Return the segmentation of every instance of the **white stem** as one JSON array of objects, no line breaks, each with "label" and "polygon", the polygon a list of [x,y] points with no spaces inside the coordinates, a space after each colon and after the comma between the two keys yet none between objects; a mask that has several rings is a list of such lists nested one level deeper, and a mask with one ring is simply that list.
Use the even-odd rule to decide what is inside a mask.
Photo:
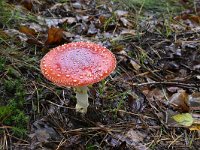
[{"label": "white stem", "polygon": [[77,102],[76,107],[76,111],[82,113],[86,113],[87,111],[87,107],[89,106],[88,97],[88,93],[87,95],[88,87],[86,86],[82,86],[84,87],[76,87],[76,96]]}]

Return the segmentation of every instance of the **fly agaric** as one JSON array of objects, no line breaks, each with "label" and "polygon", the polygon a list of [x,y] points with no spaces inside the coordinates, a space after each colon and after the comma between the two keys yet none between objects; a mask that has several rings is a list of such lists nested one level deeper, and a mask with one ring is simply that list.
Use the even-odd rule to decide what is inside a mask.
[{"label": "fly agaric", "polygon": [[73,42],[71,43],[65,44],[61,46],[54,48],[45,55],[42,59],[40,64],[41,72],[46,78],[54,83],[59,86],[68,87],[74,87],[76,92],[76,96],[77,100],[76,109],[77,112],[86,113],[89,105],[88,100],[88,93],[87,95],[88,88],[87,86],[100,81],[110,75],[111,72],[115,69],[116,65],[116,59],[113,53],[106,48],[96,44],[88,42]]}]

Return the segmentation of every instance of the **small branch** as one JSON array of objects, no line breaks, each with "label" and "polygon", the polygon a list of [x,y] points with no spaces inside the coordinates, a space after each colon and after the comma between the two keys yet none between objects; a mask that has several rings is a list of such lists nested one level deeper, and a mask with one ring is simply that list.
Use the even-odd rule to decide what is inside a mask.
[{"label": "small branch", "polygon": [[[91,127],[85,128],[79,128],[71,130],[67,130],[62,133],[65,134],[79,134],[88,132],[101,131],[106,133],[117,132],[122,132],[122,130],[129,128],[146,129],[147,127],[146,127],[142,124],[138,124],[131,122],[120,122],[122,123],[118,123],[109,125],[104,125]],[[147,128],[152,128],[157,129],[162,127],[160,126],[147,126],[149,127]]]},{"label": "small branch", "polygon": [[134,84],[129,82],[130,85],[135,86],[141,86],[156,85],[172,85],[180,87],[188,88],[197,89],[198,90],[200,86],[199,84],[189,84],[177,82],[169,82],[165,81],[167,82],[153,82],[139,83],[141,84],[134,83]]}]

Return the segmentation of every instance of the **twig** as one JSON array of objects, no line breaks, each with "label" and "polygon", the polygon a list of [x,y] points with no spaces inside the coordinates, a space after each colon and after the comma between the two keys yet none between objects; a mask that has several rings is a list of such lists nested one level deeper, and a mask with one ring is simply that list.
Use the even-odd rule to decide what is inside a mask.
[{"label": "twig", "polygon": [[[79,128],[71,130],[66,131],[62,132],[65,134],[70,133],[68,134],[73,133],[87,132],[98,131],[99,131],[99,130],[107,133],[116,132],[122,132],[122,129],[127,128],[127,127],[141,129],[145,128],[145,129],[147,128],[142,125],[144,124],[137,124],[133,122],[122,122],[118,123],[110,125],[103,125],[95,127],[81,128]],[[148,126],[148,128],[162,128],[159,126]]]},{"label": "twig", "polygon": [[54,105],[58,107],[64,108],[71,109],[75,110],[75,108],[63,106],[52,102],[48,100],[47,101],[47,102]]},{"label": "twig", "polygon": [[174,85],[180,87],[188,88],[197,89],[198,90],[200,85],[196,84],[189,84],[177,82],[171,82],[165,81],[167,82],[149,82],[137,84],[138,83],[129,83],[130,85],[135,86],[141,86],[156,85]]},{"label": "twig", "polygon": [[172,146],[171,145],[178,141],[178,139],[182,137],[184,135],[182,134],[179,136],[173,141],[169,144],[168,149]]}]

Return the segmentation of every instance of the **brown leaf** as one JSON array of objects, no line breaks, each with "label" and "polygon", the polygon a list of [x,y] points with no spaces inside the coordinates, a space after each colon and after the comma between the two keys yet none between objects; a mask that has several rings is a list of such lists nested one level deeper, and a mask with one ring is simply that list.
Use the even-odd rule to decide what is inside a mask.
[{"label": "brown leaf", "polygon": [[99,15],[99,20],[101,24],[104,24],[106,21],[106,17],[102,15],[100,17]]},{"label": "brown leaf", "polygon": [[193,125],[189,128],[191,131],[200,131],[200,125],[199,124],[195,124]]},{"label": "brown leaf", "polygon": [[172,93],[176,93],[177,91],[181,89],[182,88],[176,87],[172,87],[174,86],[171,87],[167,87],[167,90]]},{"label": "brown leaf", "polygon": [[141,67],[138,63],[133,60],[130,60],[130,63],[134,69],[138,71]]},{"label": "brown leaf", "polygon": [[153,90],[145,89],[143,92],[145,96],[146,94],[147,99],[151,100],[152,101],[156,100],[160,100],[160,101],[164,99],[165,97],[165,93],[164,95],[163,91],[158,88],[154,88],[156,89],[151,89]]},{"label": "brown leaf", "polygon": [[195,23],[199,24],[200,22],[200,16],[196,15],[186,14],[184,14],[180,16],[176,16],[174,19],[179,21],[180,20],[189,20]]},{"label": "brown leaf", "polygon": [[120,44],[116,44],[114,45],[113,46],[113,51],[115,52],[119,52],[121,54],[126,54],[127,56],[127,53],[122,49],[124,49],[124,45]]},{"label": "brown leaf", "polygon": [[137,142],[142,142],[146,135],[145,134],[140,132],[141,131],[130,129],[126,134],[126,138],[127,136],[130,140],[131,138],[132,143],[133,142],[139,143]]},{"label": "brown leaf", "polygon": [[30,28],[26,26],[20,26],[19,30],[20,32],[25,34],[28,35],[32,35],[32,36],[36,35],[36,34],[35,30]]},{"label": "brown leaf", "polygon": [[110,143],[110,146],[114,147],[118,147],[122,144],[124,144],[120,141],[126,142],[126,145],[131,148],[129,149],[140,150],[148,150],[148,148],[142,143],[144,139],[147,135],[137,130],[130,129],[130,130],[125,133],[121,132],[122,133],[114,133],[112,137],[108,136],[105,140],[109,145]]},{"label": "brown leaf", "polygon": [[[42,146],[43,145],[48,142],[54,140],[52,141],[60,140],[61,137],[59,135],[56,131],[52,126],[48,125],[47,120],[43,119],[39,119],[41,120],[38,120],[33,123],[32,124],[31,128],[32,132],[29,136],[31,141],[31,146],[33,149],[37,149],[36,147]],[[55,149],[56,144],[52,144],[53,149]]]},{"label": "brown leaf", "polygon": [[22,3],[22,4],[26,9],[31,10],[33,6],[32,0],[23,0]]},{"label": "brown leaf", "polygon": [[128,96],[128,105],[133,111],[137,111],[140,110],[141,106],[141,102],[137,99],[139,99],[138,95],[134,92],[131,92]]},{"label": "brown leaf", "polygon": [[200,16],[195,15],[191,15],[190,18],[190,20],[194,22],[199,24],[200,22]]},{"label": "brown leaf", "polygon": [[191,110],[200,110],[200,92],[197,92],[193,93],[193,94],[189,96],[189,105]]},{"label": "brown leaf", "polygon": [[37,39],[35,38],[29,38],[29,40],[28,38],[26,42],[30,44],[39,46],[43,46],[43,43]]},{"label": "brown leaf", "polygon": [[[19,31],[19,33],[22,33],[20,34],[19,35],[19,36],[22,41],[26,41],[27,43],[32,44],[39,46],[41,46],[44,44],[42,42],[38,40],[35,36],[36,35],[36,31],[33,29],[26,26],[20,26]],[[23,37],[23,39],[21,35],[25,35]]]},{"label": "brown leaf", "polygon": [[48,29],[48,38],[46,42],[44,43],[47,44],[51,44],[60,43],[63,37],[63,30],[59,28],[52,27]]},{"label": "brown leaf", "polygon": [[170,103],[173,107],[181,112],[188,112],[189,110],[188,101],[189,97],[185,90],[179,90],[177,93],[173,94],[169,101],[170,101]]}]

